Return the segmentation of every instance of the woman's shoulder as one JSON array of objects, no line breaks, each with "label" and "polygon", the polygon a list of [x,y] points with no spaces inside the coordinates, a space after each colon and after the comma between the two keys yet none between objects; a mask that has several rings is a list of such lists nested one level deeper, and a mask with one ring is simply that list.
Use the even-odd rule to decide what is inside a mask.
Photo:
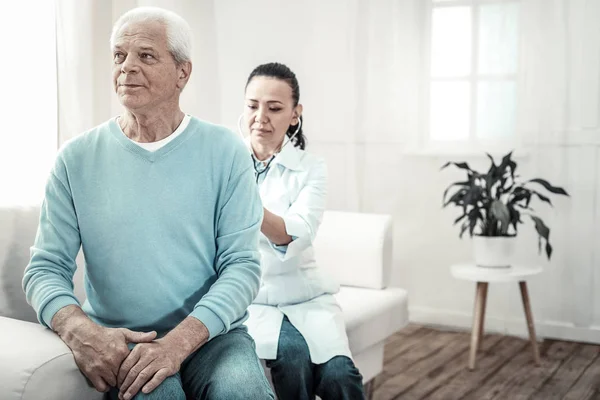
[{"label": "woman's shoulder", "polygon": [[308,151],[299,149],[296,149],[299,155],[300,164],[301,163],[305,170],[316,169],[321,169],[326,168],[326,162],[324,157]]}]

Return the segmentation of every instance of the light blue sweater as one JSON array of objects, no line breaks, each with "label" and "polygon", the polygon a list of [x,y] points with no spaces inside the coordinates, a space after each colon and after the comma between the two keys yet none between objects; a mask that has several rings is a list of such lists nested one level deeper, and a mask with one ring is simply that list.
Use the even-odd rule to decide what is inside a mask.
[{"label": "light blue sweater", "polygon": [[79,304],[73,292],[72,278],[76,268],[75,258],[82,245],[86,263],[84,282],[87,298],[82,308],[95,322],[108,327],[123,327],[143,331],[155,330],[164,335],[190,314],[206,324],[212,338],[240,325],[247,317],[247,308],[258,292],[260,277],[258,242],[262,213],[262,206],[254,178],[251,157],[241,140],[224,128],[192,118],[187,128],[175,139],[155,152],[144,150],[126,138],[115,121],[111,120],[72,140],[60,150],[48,181],[37,235],[23,281],[27,299],[37,312],[39,321],[48,327],[55,313],[66,305]]}]

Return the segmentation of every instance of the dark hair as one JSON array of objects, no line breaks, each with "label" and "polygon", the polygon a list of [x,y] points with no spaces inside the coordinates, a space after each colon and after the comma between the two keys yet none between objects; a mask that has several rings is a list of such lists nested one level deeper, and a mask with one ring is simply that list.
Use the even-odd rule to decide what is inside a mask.
[{"label": "dark hair", "polygon": [[[268,63],[260,65],[253,70],[249,76],[246,84],[246,88],[253,78],[259,76],[274,78],[286,81],[292,90],[292,96],[294,103],[294,107],[298,105],[300,96],[299,85],[296,76],[286,65],[279,63]],[[294,146],[304,150],[306,146],[306,138],[303,132],[304,119],[300,115],[299,120],[302,125],[299,131],[291,141]],[[297,125],[290,125],[286,133],[288,137],[291,137],[295,132],[298,127]]]}]

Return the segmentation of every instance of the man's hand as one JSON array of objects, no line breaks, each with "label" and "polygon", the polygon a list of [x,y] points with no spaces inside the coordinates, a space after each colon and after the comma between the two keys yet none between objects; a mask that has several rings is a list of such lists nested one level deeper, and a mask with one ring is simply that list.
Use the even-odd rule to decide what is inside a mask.
[{"label": "man's hand", "polygon": [[178,372],[183,361],[209,340],[209,332],[205,325],[190,315],[164,337],[147,344],[140,344],[136,346],[122,364],[117,377],[117,383],[120,390],[118,398],[128,400],[134,397],[141,389],[143,393],[150,393],[155,389],[168,377]]},{"label": "man's hand", "polygon": [[119,399],[123,399],[128,400],[132,398],[142,389],[143,393],[149,393],[157,387],[168,377],[173,375],[179,371],[181,364],[185,359],[185,355],[177,344],[165,338],[156,340],[151,343],[144,343],[136,345],[122,364],[118,374]]},{"label": "man's hand", "polygon": [[122,362],[130,353],[127,343],[139,343],[150,342],[156,338],[156,332],[145,333],[132,331],[125,328],[107,328],[97,325],[87,317],[79,307],[73,306],[68,306],[58,312],[52,320],[52,327],[72,351],[77,365],[82,372],[92,383],[98,392],[106,392],[111,387],[117,387],[117,375]]}]

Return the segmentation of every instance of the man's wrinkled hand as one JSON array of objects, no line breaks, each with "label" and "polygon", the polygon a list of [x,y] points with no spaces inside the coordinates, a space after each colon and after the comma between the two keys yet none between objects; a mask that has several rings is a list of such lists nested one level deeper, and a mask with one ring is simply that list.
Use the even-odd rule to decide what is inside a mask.
[{"label": "man's wrinkled hand", "polygon": [[122,364],[117,377],[118,385],[120,389],[119,398],[128,400],[134,397],[141,389],[143,393],[150,393],[155,389],[167,378],[173,375],[179,371],[181,364],[185,358],[176,344],[164,338],[148,343],[138,344],[130,353]]},{"label": "man's wrinkled hand", "polygon": [[141,332],[135,332],[125,328],[106,328],[90,322],[84,326],[80,326],[68,335],[68,339],[63,339],[71,349],[77,365],[82,372],[91,382],[98,391],[106,392],[112,387],[116,387],[118,373],[122,363],[130,353],[127,343],[140,343],[149,342],[155,339],[156,332],[145,333]]}]

